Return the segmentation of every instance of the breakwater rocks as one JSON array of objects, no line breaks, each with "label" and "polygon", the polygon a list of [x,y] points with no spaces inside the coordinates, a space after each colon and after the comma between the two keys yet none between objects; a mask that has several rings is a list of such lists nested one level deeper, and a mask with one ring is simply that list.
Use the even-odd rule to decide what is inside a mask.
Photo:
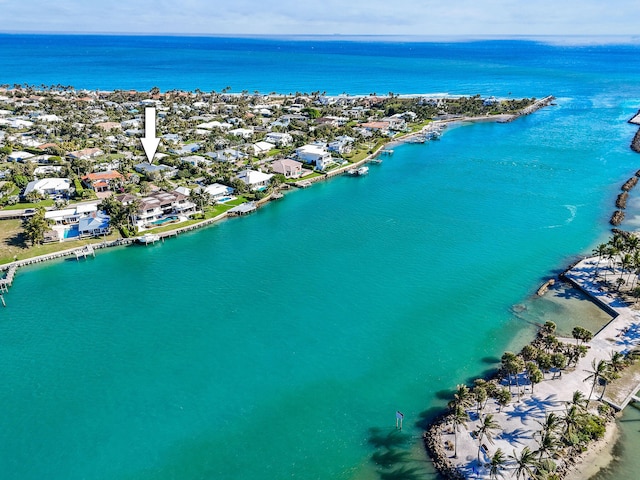
[{"label": "breakwater rocks", "polygon": [[616,200],[616,207],[620,209],[622,209],[626,208],[626,204],[628,199],[629,194],[625,191],[618,195],[617,199]]},{"label": "breakwater rocks", "polygon": [[624,211],[620,210],[616,210],[612,215],[609,223],[614,226],[617,226],[621,224],[625,217]]},{"label": "breakwater rocks", "polygon": [[628,192],[636,186],[640,180],[640,170],[638,170],[633,177],[629,178],[621,187],[622,193],[618,195],[615,204],[618,210],[614,211],[610,219],[609,223],[614,226],[617,226],[621,224],[625,217],[624,208],[625,210],[628,197]]},{"label": "breakwater rocks", "polygon": [[445,434],[447,429],[452,428],[448,423],[449,415],[443,414],[434,421],[423,435],[424,446],[432,460],[435,468],[443,477],[449,480],[464,480],[465,476],[448,460],[450,453],[446,451],[440,439]]},{"label": "breakwater rocks", "polygon": [[638,153],[640,153],[640,128],[636,133],[632,141],[630,146],[632,150]]},{"label": "breakwater rocks", "polygon": [[501,123],[509,123],[522,116],[525,116],[533,113],[542,108],[551,104],[555,98],[554,96],[550,95],[535,102],[531,105],[523,109],[519,112],[500,122]]}]

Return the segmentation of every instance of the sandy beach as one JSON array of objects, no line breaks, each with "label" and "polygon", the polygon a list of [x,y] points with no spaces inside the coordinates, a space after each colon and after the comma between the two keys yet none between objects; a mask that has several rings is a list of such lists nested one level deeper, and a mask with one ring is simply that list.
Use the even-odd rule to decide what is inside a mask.
[{"label": "sandy beach", "polygon": [[[512,392],[512,400],[502,407],[491,397],[481,413],[474,407],[465,408],[471,420],[455,434],[452,427],[446,423],[427,432],[427,446],[435,455],[435,464],[458,472],[466,478],[489,478],[490,474],[488,466],[494,454],[500,449],[505,456],[519,456],[526,446],[533,452],[539,451],[542,426],[548,416],[553,413],[561,419],[566,414],[575,392],[580,392],[590,400],[588,410],[595,415],[600,404],[607,404],[615,411],[623,410],[640,387],[640,378],[635,368],[629,368],[607,388],[594,385],[589,376],[594,364],[611,358],[614,352],[625,353],[638,347],[640,342],[637,332],[640,327],[640,313],[622,300],[613,292],[609,292],[598,283],[594,274],[596,268],[605,269],[605,265],[596,258],[586,258],[565,273],[565,278],[589,295],[595,302],[612,313],[613,319],[589,340],[587,353],[574,366],[563,369],[561,375],[547,373],[541,382],[533,388],[525,373],[518,374],[519,387],[512,381],[510,386],[505,378],[500,382]],[[562,471],[566,469],[567,478],[574,480],[588,479],[613,460],[612,450],[620,433],[614,421],[608,421],[604,436],[598,440],[589,444],[586,451],[563,464],[559,459],[554,459]],[[492,438],[484,437],[480,443],[473,433],[490,413],[499,426]],[[501,472],[504,479],[517,479],[515,461],[509,459]],[[566,343],[573,343],[574,339],[558,339]],[[453,447],[457,443],[457,458]]]}]

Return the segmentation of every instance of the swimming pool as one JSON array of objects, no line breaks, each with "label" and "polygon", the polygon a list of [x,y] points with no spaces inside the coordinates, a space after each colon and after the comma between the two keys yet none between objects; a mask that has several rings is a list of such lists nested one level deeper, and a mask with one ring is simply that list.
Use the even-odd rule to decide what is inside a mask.
[{"label": "swimming pool", "polygon": [[79,230],[77,225],[74,225],[69,228],[65,228],[63,232],[63,239],[67,239],[79,237]]},{"label": "swimming pool", "polygon": [[171,216],[151,222],[151,224],[156,226],[163,225],[166,223],[171,223],[175,222],[179,220],[179,216]]}]

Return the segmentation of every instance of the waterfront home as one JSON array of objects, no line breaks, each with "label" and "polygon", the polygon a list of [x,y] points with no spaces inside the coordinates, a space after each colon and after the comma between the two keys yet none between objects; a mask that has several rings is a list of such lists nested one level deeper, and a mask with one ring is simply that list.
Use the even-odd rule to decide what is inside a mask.
[{"label": "waterfront home", "polygon": [[283,175],[287,178],[298,178],[302,173],[302,163],[291,159],[283,159],[281,160],[277,160],[272,163],[272,168],[274,172],[279,173]]},{"label": "waterfront home", "polygon": [[45,211],[45,218],[51,223],[51,229],[45,236],[45,240],[49,242],[57,241],[61,241],[91,236],[104,235],[110,233],[110,217],[103,212],[98,210],[96,204],[80,204],[76,206],[59,210]]},{"label": "waterfront home", "polygon": [[32,192],[36,192],[42,195],[54,197],[68,197],[71,181],[66,178],[44,178],[39,180],[35,180],[28,183],[23,193],[25,197]]},{"label": "waterfront home", "polygon": [[161,225],[169,217],[180,215],[189,215],[196,212],[196,206],[187,196],[175,191],[171,192],[162,191],[158,191],[140,199],[140,205],[137,211],[133,216],[134,225],[139,228],[147,226]]},{"label": "waterfront home", "polygon": [[120,172],[113,170],[110,171],[91,173],[82,177],[82,182],[89,188],[97,192],[106,192],[110,191],[118,184],[124,182],[124,177]]},{"label": "waterfront home", "polygon": [[269,132],[265,137],[264,141],[271,143],[278,147],[284,147],[292,145],[293,141],[293,137],[289,133],[277,132]]},{"label": "waterfront home", "polygon": [[297,148],[295,152],[298,158],[304,162],[307,163],[315,164],[317,169],[323,170],[326,165],[331,162],[331,155],[323,146],[307,144],[301,147]]},{"label": "waterfront home", "polygon": [[108,235],[110,232],[110,217],[103,212],[98,211],[90,215],[81,217],[78,223],[78,232],[80,237],[91,236]]},{"label": "waterfront home", "polygon": [[142,163],[134,165],[134,170],[147,176],[151,176],[156,175],[166,178],[174,178],[177,174],[179,170],[174,167],[163,165],[158,165],[152,164],[148,162],[142,162]]},{"label": "waterfront home", "polygon": [[217,183],[213,183],[215,184],[208,185],[203,189],[206,193],[210,195],[211,199],[214,201],[219,201],[224,198],[230,196],[234,193],[234,189],[231,187]]},{"label": "waterfront home", "polygon": [[389,130],[397,131],[401,131],[405,130],[407,125],[405,119],[397,114],[392,116],[383,118],[381,121],[387,123]]},{"label": "waterfront home", "polygon": [[356,140],[352,137],[344,135],[342,136],[336,137],[336,139],[328,144],[328,150],[334,152],[341,154],[346,154],[352,152],[352,145]]},{"label": "waterfront home", "polygon": [[388,131],[390,127],[390,125],[388,121],[373,121],[369,122],[365,122],[360,124],[359,126],[367,130],[374,131]]},{"label": "waterfront home", "polygon": [[273,174],[266,174],[262,172],[247,169],[238,173],[237,178],[246,184],[250,189],[255,190],[260,190],[266,188],[270,180],[273,176]]}]

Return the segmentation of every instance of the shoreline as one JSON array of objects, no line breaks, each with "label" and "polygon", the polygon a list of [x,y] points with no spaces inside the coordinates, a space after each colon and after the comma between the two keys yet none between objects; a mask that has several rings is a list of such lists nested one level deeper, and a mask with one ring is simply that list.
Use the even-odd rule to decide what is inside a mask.
[{"label": "shoreline", "polygon": [[584,452],[574,458],[564,477],[565,480],[588,480],[595,476],[600,471],[610,465],[615,459],[613,455],[613,451],[621,435],[620,428],[615,420],[608,424],[603,438],[595,442]]},{"label": "shoreline", "polygon": [[[412,138],[422,135],[426,131],[432,130],[434,126],[461,123],[482,123],[486,122],[507,123],[529,113],[519,113],[517,114],[503,114],[491,116],[463,117],[447,120],[434,120],[417,131],[405,133],[397,137],[391,138],[361,160],[338,168],[321,175],[303,181],[309,185],[320,181],[324,181],[344,173],[349,169],[361,166],[373,160],[389,147],[408,143]],[[81,256],[89,245],[95,250],[134,244],[140,235],[135,236],[109,241],[98,241],[92,242],[90,238],[85,245],[61,250],[56,252],[30,257],[0,265],[0,273],[26,266],[80,254]],[[176,237],[180,234],[197,229],[206,227],[230,217],[229,212],[226,211],[212,218],[184,227],[177,228],[157,234],[161,240],[172,237]],[[255,202],[258,208],[274,200],[273,195],[282,190],[281,186],[262,199]],[[537,101],[529,108],[536,107],[533,111],[547,105],[541,102],[555,98],[550,96]],[[301,187],[300,180],[286,184]],[[6,282],[10,286],[12,282]]]},{"label": "shoreline", "polygon": [[[584,376],[593,369],[596,362],[608,359],[613,352],[624,352],[639,348],[640,341],[633,332],[640,326],[638,311],[621,299],[619,293],[603,287],[596,276],[599,267],[605,270],[609,264],[594,257],[587,257],[569,268],[560,277],[587,294],[593,303],[612,315],[612,319],[586,342],[585,355],[573,366],[566,366],[558,378],[545,378],[533,389],[524,375],[520,387],[525,388],[521,399],[510,398],[508,402],[499,407],[495,399],[490,398],[483,410],[495,417],[502,431],[502,435],[494,437],[498,446],[505,454],[528,447],[534,452],[538,444],[538,430],[531,430],[531,423],[540,423],[552,411],[561,418],[576,391],[581,391],[585,398],[590,398],[588,411],[601,418],[605,425],[602,438],[585,443],[584,451],[577,455],[564,457],[556,472],[560,478],[571,480],[585,480],[591,478],[615,459],[612,452],[620,436],[620,427],[616,424],[618,416],[633,399],[640,386],[640,374],[631,367],[621,371],[620,379],[607,382],[612,387],[593,390],[584,380]],[[445,408],[431,423],[423,435],[425,448],[435,467],[445,478],[462,479],[485,473],[487,463],[497,450],[493,443],[483,449],[483,460],[479,464],[474,457],[479,448],[477,440],[468,435],[474,428],[461,427],[455,435],[451,422],[451,410]],[[512,382],[508,382],[503,368],[494,375],[483,380],[512,388]],[[544,345],[545,335],[541,331],[529,346]],[[504,466],[503,478],[516,478],[514,468]],[[457,441],[457,457],[452,456],[452,441]],[[482,418],[477,416],[468,422],[474,424]]]}]

